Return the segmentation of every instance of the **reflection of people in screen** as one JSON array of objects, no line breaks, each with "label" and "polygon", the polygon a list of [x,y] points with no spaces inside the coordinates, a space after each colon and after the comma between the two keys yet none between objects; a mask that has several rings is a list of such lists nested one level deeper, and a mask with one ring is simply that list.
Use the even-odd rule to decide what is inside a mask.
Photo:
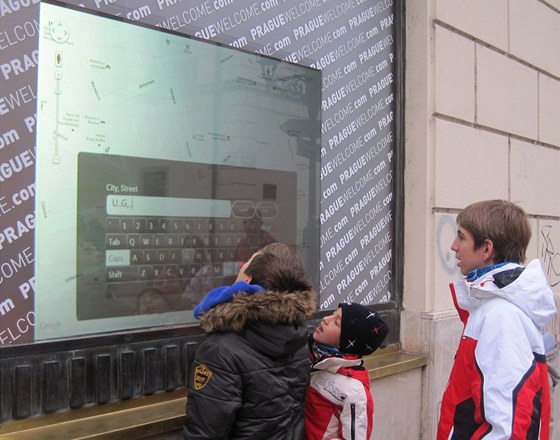
[{"label": "reflection of people in screen", "polygon": [[209,261],[203,265],[191,279],[184,291],[182,295],[184,305],[187,309],[191,309],[202,300],[207,293],[223,283],[223,277],[213,269],[215,268]]},{"label": "reflection of people in screen", "polygon": [[245,262],[248,261],[255,252],[269,244],[277,242],[277,240],[270,234],[262,228],[263,222],[259,211],[256,211],[252,217],[243,220],[243,228],[246,235],[238,244],[236,252],[237,261]]},{"label": "reflection of people in screen", "polygon": [[223,284],[223,275],[217,271],[212,263],[212,256],[207,243],[201,236],[193,235],[186,240],[184,249],[192,249],[193,255],[192,268],[196,271],[183,290],[182,295],[183,307],[187,309],[193,309],[195,305],[199,303],[209,291]]},{"label": "reflection of people in screen", "polygon": [[140,294],[138,298],[138,314],[146,314],[163,313],[171,310],[171,306],[168,299],[162,291],[156,288],[145,288]]}]

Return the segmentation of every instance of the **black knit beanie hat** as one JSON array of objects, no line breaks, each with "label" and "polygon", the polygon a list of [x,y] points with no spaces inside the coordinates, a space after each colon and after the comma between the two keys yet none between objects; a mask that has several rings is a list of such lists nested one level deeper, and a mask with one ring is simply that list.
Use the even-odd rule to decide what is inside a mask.
[{"label": "black knit beanie hat", "polygon": [[338,305],[342,310],[341,332],[340,339],[340,351],[350,354],[355,354],[359,356],[365,356],[374,352],[382,343],[389,331],[389,327],[382,319],[378,313],[364,306],[354,303],[342,303]]}]

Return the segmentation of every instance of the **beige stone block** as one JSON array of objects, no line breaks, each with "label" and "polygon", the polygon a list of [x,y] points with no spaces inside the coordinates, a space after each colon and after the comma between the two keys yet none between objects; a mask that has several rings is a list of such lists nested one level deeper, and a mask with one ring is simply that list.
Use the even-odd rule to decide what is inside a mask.
[{"label": "beige stone block", "polygon": [[560,14],[538,0],[510,0],[509,4],[510,22],[510,53],[540,68],[557,76],[560,75]]},{"label": "beige stone block", "polygon": [[526,263],[538,257],[538,219],[534,218],[530,218],[529,220],[531,227],[531,239],[527,248],[526,255]]},{"label": "beige stone block", "polygon": [[555,145],[560,147],[560,81],[552,78],[545,75],[539,74],[539,140],[543,142]]},{"label": "beige stone block", "polygon": [[[417,368],[399,374],[376,379],[371,382],[371,390],[374,402],[374,422],[372,439],[420,439],[422,425],[421,412],[422,386],[422,368]],[[403,416],[406,416],[406,423],[403,423]]]},{"label": "beige stone block", "polygon": [[462,208],[471,203],[480,200],[494,198],[508,199],[508,148],[507,137],[454,123],[436,119],[435,178],[435,206],[451,208]]},{"label": "beige stone block", "polygon": [[560,216],[560,171],[560,151],[524,142],[516,139],[511,139],[511,174],[510,178],[511,200],[519,203],[531,215],[539,215]]},{"label": "beige stone block", "polygon": [[[547,330],[555,337],[557,341],[560,341],[560,317],[558,312],[549,323],[547,326]],[[560,293],[554,293],[554,300],[556,307],[557,311],[560,312]],[[560,417],[558,416],[557,421],[558,432],[560,432]],[[558,402],[560,403],[560,399]]]},{"label": "beige stone block", "polygon": [[474,122],[474,112],[475,108],[474,101],[474,41],[440,27],[436,26],[435,53],[436,78],[435,82],[436,104],[436,112],[472,122]]},{"label": "beige stone block", "polygon": [[432,356],[435,376],[434,379],[436,392],[435,397],[440,401],[447,383],[447,380],[451,371],[454,359],[461,335],[463,329],[463,325],[458,315],[440,317],[435,315],[433,320],[429,315],[425,314],[422,318],[431,329],[430,333],[432,336],[431,340],[433,345],[430,348]]},{"label": "beige stone block", "polygon": [[463,0],[437,0],[436,13],[436,17],[446,23],[471,35],[503,50],[507,50],[508,38],[508,0],[470,0],[467,2]]},{"label": "beige stone block", "polygon": [[436,434],[440,403],[451,369],[462,330],[462,324],[456,311],[426,313],[410,312],[404,311],[401,316],[401,339],[405,350],[412,346],[424,349],[420,352],[427,354],[427,365],[424,369],[423,378],[422,412],[423,428],[423,437],[396,437],[392,436],[379,438],[402,439],[434,439]]},{"label": "beige stone block", "polygon": [[560,293],[560,220],[546,220],[542,219],[538,221],[538,232],[537,236],[538,244],[538,255],[549,283],[554,293]]},{"label": "beige stone block", "polygon": [[538,101],[537,72],[516,61],[485,47],[477,45],[477,119],[480,124],[533,139],[537,139],[538,119]]},{"label": "beige stone block", "polygon": [[[413,310],[415,311],[410,310],[405,307],[401,314],[400,339],[402,349],[406,351],[418,353],[423,353],[427,354],[429,349],[428,338],[425,332],[425,327],[421,318],[423,311]],[[417,294],[427,294],[427,292],[417,292]]]},{"label": "beige stone block", "polygon": [[[425,284],[432,281],[428,279],[430,271],[425,268],[432,263],[426,256],[429,252],[428,244],[432,241],[426,232],[429,213],[432,205],[433,171],[426,172],[433,167],[433,136],[431,122],[435,104],[433,85],[433,14],[432,7],[424,2],[408,2],[406,17],[406,74],[405,86],[406,90],[405,109],[405,162],[404,180],[405,224],[415,226],[405,228],[405,272],[403,276],[404,291],[418,292],[419,287],[423,293]],[[423,309],[425,300],[422,295],[410,295],[408,307]]]},{"label": "beige stone block", "polygon": [[455,252],[451,250],[451,245],[457,234],[456,215],[444,213],[437,213],[435,216],[435,243],[434,290],[433,310],[440,310],[454,309],[453,303],[449,289],[449,284],[461,278],[461,274],[457,266],[457,261],[455,257]]},{"label": "beige stone block", "polygon": [[463,327],[458,315],[451,318],[437,319],[432,322],[433,332],[434,336],[432,345],[434,368],[430,376],[426,378],[429,384],[431,391],[431,399],[423,402],[426,407],[424,417],[428,422],[431,435],[424,438],[436,439],[437,425],[442,397],[445,390],[452,367]]}]

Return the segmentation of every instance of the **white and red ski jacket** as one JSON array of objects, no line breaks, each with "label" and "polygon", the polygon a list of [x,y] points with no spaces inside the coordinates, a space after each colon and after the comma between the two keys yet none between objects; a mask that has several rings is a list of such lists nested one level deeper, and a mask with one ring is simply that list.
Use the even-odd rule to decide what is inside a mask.
[{"label": "white and red ski jacket", "polygon": [[543,338],[543,329],[556,312],[553,295],[548,285],[539,260],[534,260],[526,267],[511,263],[489,272],[472,282],[460,281],[450,285],[455,305],[465,326],[448,383],[443,397],[438,428],[437,440],[461,439],[508,440],[549,439],[550,396]]},{"label": "white and red ski jacket", "polygon": [[310,382],[306,395],[305,404],[305,440],[326,440],[330,439],[357,440],[368,440],[372,434],[374,405],[370,389],[369,372],[362,367],[363,359],[354,357],[350,358],[328,357],[313,365]]}]

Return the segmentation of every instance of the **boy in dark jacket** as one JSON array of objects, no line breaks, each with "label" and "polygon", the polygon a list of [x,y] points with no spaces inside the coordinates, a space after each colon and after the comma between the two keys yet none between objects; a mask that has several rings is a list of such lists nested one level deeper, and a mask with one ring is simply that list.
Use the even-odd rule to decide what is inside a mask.
[{"label": "boy in dark jacket", "polygon": [[303,402],[309,378],[309,361],[306,348],[307,332],[304,323],[315,312],[316,294],[303,264],[292,249],[284,244],[274,243],[256,252],[241,269],[234,285],[221,287],[210,292],[195,310],[195,316],[201,317],[201,325],[209,334],[199,346],[189,375],[186,414],[183,431],[186,440],[205,439],[299,440],[303,434]]},{"label": "boy in dark jacket", "polygon": [[374,405],[370,389],[369,373],[363,366],[362,356],[371,354],[381,345],[389,330],[387,325],[376,312],[356,303],[346,304],[342,303],[332,315],[324,317],[310,339],[310,352],[312,364],[311,381],[306,394],[305,411],[305,432],[307,440],[338,439],[369,439],[372,434]]}]

